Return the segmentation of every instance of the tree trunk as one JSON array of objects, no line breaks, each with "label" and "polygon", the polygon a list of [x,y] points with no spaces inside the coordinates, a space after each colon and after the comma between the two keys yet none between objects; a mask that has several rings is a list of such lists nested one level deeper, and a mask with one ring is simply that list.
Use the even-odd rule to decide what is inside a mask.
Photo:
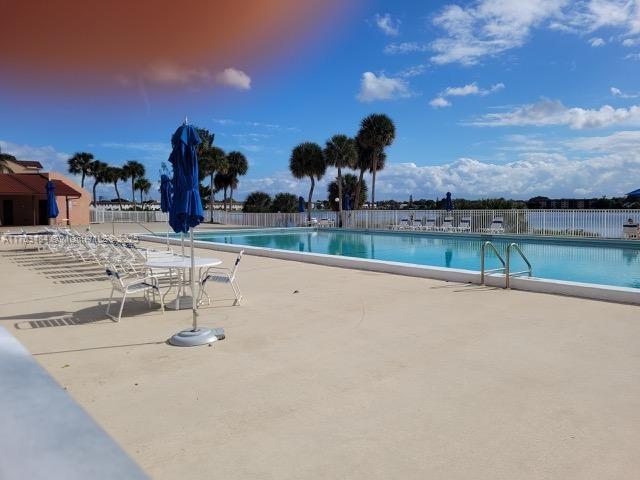
[{"label": "tree trunk", "polygon": [[360,172],[358,181],[356,185],[354,201],[355,209],[360,209],[361,207],[360,202],[360,198],[361,188],[363,180],[365,169],[361,169]]},{"label": "tree trunk", "polygon": [[233,187],[230,187],[229,204],[229,211],[231,211],[233,206]]},{"label": "tree trunk", "polygon": [[214,201],[214,171],[212,171],[210,175],[210,213],[211,215],[210,222],[213,223]]},{"label": "tree trunk", "polygon": [[371,197],[371,208],[375,210],[375,186],[377,169],[378,157],[377,151],[376,153],[375,150],[373,155],[372,162],[372,174]]},{"label": "tree trunk", "polygon": [[224,193],[223,204],[223,208],[226,213],[227,209],[227,187],[224,187]]},{"label": "tree trunk", "polygon": [[308,216],[308,222],[311,222],[311,218],[312,198],[315,185],[315,180],[313,176],[310,176],[311,181],[311,185],[309,193],[307,208],[308,212],[307,218]]},{"label": "tree trunk", "polygon": [[95,207],[97,206],[96,199],[96,188],[98,183],[96,180],[93,185],[93,206]]},{"label": "tree trunk", "polygon": [[342,176],[340,167],[339,166],[337,170],[338,188],[338,195],[339,199],[338,203],[339,219],[339,227],[342,227],[342,219],[343,199]]},{"label": "tree trunk", "polygon": [[141,188],[140,192],[141,206],[141,210],[144,210],[143,205],[143,191]]},{"label": "tree trunk", "polygon": [[115,191],[117,196],[119,206],[119,210],[122,211],[122,207],[121,198],[118,189],[117,185],[117,181],[115,181],[114,184]]},{"label": "tree trunk", "polygon": [[81,184],[81,188],[84,188],[85,176],[85,171],[82,171]]},{"label": "tree trunk", "polygon": [[135,177],[132,176],[131,184],[132,188],[132,207],[134,211],[136,210],[135,195],[135,190],[134,186],[135,182]]}]

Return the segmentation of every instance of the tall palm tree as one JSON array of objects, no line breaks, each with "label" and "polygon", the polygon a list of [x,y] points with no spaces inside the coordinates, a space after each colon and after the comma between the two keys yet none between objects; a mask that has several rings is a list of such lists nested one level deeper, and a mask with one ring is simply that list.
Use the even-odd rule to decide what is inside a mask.
[{"label": "tall palm tree", "polygon": [[214,184],[215,190],[219,191],[222,190],[223,192],[223,207],[226,211],[227,199],[227,194],[230,183],[230,177],[227,173],[217,172],[214,177]]},{"label": "tall palm tree", "polygon": [[200,171],[203,177],[209,176],[210,182],[209,190],[210,189],[209,195],[211,218],[211,222],[213,222],[214,196],[216,191],[214,180],[216,173],[227,173],[228,161],[225,152],[220,148],[213,146],[203,151],[200,157],[199,155]]},{"label": "tall palm tree", "polygon": [[133,210],[136,211],[135,194],[135,183],[136,179],[145,176],[145,167],[141,163],[131,160],[126,162],[122,168],[126,179],[131,179],[132,196],[132,200]]},{"label": "tall palm tree", "polygon": [[[357,206],[363,204],[366,199],[368,190],[366,182],[363,178],[359,194],[359,197],[356,201],[355,196],[356,190],[358,183],[358,176],[347,172],[342,178],[344,197],[349,199],[353,208],[357,208]],[[335,201],[335,199],[338,195],[338,178],[330,182],[327,187],[328,199],[329,207],[334,210],[338,210],[338,205]]]},{"label": "tall palm tree", "polygon": [[93,193],[93,203],[94,207],[97,205],[96,188],[99,183],[104,183],[106,180],[108,168],[108,164],[99,160],[93,160],[90,164],[88,169],[86,175],[93,177],[94,181],[92,189]]},{"label": "tall palm tree", "polygon": [[304,142],[295,147],[291,152],[289,168],[293,176],[298,179],[302,179],[306,177],[310,177],[311,183],[308,199],[308,221],[311,221],[312,197],[316,179],[319,180],[324,176],[327,166],[325,158],[322,149],[318,144],[311,142]]},{"label": "tall palm tree", "polygon": [[67,161],[68,165],[68,172],[76,175],[81,174],[81,187],[84,188],[85,177],[89,174],[90,164],[93,162],[94,158],[93,154],[86,152],[77,152]]},{"label": "tall palm tree", "polygon": [[342,134],[338,134],[333,136],[330,140],[326,142],[324,153],[327,165],[337,167],[338,201],[338,210],[341,214],[343,206],[343,191],[342,168],[355,168],[357,160],[357,152],[355,142],[352,138]]},{"label": "tall palm tree", "polygon": [[122,168],[119,167],[109,166],[106,171],[104,176],[105,182],[113,184],[118,201],[119,206],[119,210],[122,211],[122,206],[121,197],[119,193],[118,186],[118,181],[127,179]]},{"label": "tall palm tree", "polygon": [[144,209],[143,204],[143,194],[145,194],[149,192],[152,186],[148,179],[142,177],[137,179],[134,185],[135,189],[140,191],[140,196],[141,208]]},{"label": "tall palm tree", "polygon": [[371,114],[362,120],[360,129],[357,138],[364,148],[371,150],[371,158],[372,162],[371,167],[372,176],[371,191],[371,196],[372,208],[375,208],[375,190],[376,174],[379,169],[379,160],[386,147],[392,144],[395,138],[395,126],[392,120],[386,114]]},{"label": "tall palm tree", "polygon": [[233,151],[227,155],[227,174],[231,177],[229,184],[230,191],[229,202],[231,207],[233,204],[233,192],[235,188],[237,188],[239,181],[238,177],[246,174],[248,170],[248,162],[245,156],[241,152]]}]

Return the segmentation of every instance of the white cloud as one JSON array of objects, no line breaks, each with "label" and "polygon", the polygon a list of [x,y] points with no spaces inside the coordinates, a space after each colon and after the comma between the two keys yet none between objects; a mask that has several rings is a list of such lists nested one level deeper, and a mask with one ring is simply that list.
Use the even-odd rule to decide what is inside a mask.
[{"label": "white cloud", "polygon": [[631,54],[627,54],[624,58],[628,60],[640,60],[640,53],[629,53]]},{"label": "white cloud", "polygon": [[221,72],[217,73],[215,77],[217,82],[221,84],[235,88],[241,90],[249,90],[251,87],[251,77],[241,70],[233,68],[226,68]]},{"label": "white cloud", "polygon": [[598,109],[586,109],[578,107],[567,108],[559,100],[543,99],[537,103],[520,106],[508,112],[493,113],[487,114],[474,121],[470,122],[471,125],[480,126],[537,126],[564,125],[574,129],[603,128],[618,125],[640,125],[640,106],[634,105],[627,108],[614,108],[608,105],[603,106]]},{"label": "white cloud", "polygon": [[400,43],[392,43],[386,46],[383,51],[386,54],[392,55],[405,54],[416,52],[424,52],[429,50],[429,46],[425,44],[421,44],[414,42],[404,42]]},{"label": "white cloud", "polygon": [[10,154],[14,156],[19,160],[30,160],[39,161],[43,166],[45,170],[54,170],[65,174],[67,170],[67,160],[71,155],[67,153],[58,151],[52,146],[35,146],[24,144],[18,144],[8,141],[0,140],[0,150],[4,153]]},{"label": "white cloud", "polygon": [[609,135],[601,136],[579,137],[563,141],[563,146],[572,150],[589,152],[624,154],[640,152],[640,131],[619,131]]},{"label": "white cloud", "polygon": [[[465,6],[447,5],[434,16],[432,24],[442,29],[444,34],[434,40],[430,45],[435,54],[430,59],[437,64],[459,63],[463,65],[472,65],[478,63],[482,58],[495,56],[509,50],[520,47],[526,43],[536,29],[545,28],[581,35],[592,33],[602,28],[614,28],[622,31],[618,39],[640,33],[640,2],[623,0],[589,0],[574,2],[562,0],[515,1],[493,0],[478,0]],[[591,37],[588,42],[594,47],[605,45],[605,39],[598,37]],[[630,47],[633,39],[624,44]]]},{"label": "white cloud", "polygon": [[451,106],[451,102],[446,99],[442,97],[437,97],[433,99],[428,103],[433,107],[436,108],[448,107]]},{"label": "white cloud", "polygon": [[622,98],[636,98],[640,96],[640,94],[636,93],[628,93],[621,91],[619,88],[615,87],[610,87],[610,91],[612,95],[612,96]]},{"label": "white cloud", "polygon": [[569,158],[557,153],[524,153],[516,160],[505,163],[484,162],[469,158],[461,158],[447,165],[419,166],[414,163],[390,164],[378,174],[376,190],[384,198],[407,196],[433,198],[437,196],[441,197],[449,190],[455,195],[470,198],[500,196],[525,199],[537,195],[546,195],[554,197],[571,196],[583,196],[620,195],[637,187],[634,183],[640,174],[640,155],[608,155],[590,158]]},{"label": "white cloud", "polygon": [[627,38],[622,41],[622,45],[626,47],[632,47],[637,45],[640,44],[640,39],[636,38]]},{"label": "white cloud", "polygon": [[362,77],[360,91],[356,98],[362,102],[370,102],[378,100],[387,100],[410,97],[414,95],[409,89],[407,82],[401,78],[387,77],[383,74],[377,76],[371,72],[365,72]]},{"label": "white cloud", "polygon": [[447,87],[440,93],[438,97],[434,98],[429,104],[434,107],[450,106],[451,102],[445,99],[447,97],[461,97],[473,95],[485,96],[499,91],[505,88],[504,83],[498,83],[493,85],[488,89],[481,89],[475,81],[473,83],[465,85],[461,87]]},{"label": "white cloud", "polygon": [[400,20],[392,16],[388,12],[382,15],[376,14],[374,18],[375,23],[380,30],[386,35],[391,36],[396,36],[399,34]]}]

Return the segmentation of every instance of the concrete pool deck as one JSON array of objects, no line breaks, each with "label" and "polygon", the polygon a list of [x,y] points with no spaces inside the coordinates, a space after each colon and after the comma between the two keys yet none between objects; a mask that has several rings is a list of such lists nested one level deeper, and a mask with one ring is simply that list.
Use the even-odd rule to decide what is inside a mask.
[{"label": "concrete pool deck", "polygon": [[[640,307],[323,266],[247,255],[238,275],[246,300],[241,307],[231,307],[231,294],[222,285],[212,290],[219,300],[200,311],[203,325],[224,327],[228,338],[209,347],[182,349],[164,344],[169,335],[190,325],[190,312],[149,310],[143,301],[127,302],[121,324],[104,319],[104,304],[110,291],[101,268],[74,264],[58,257],[8,246],[0,246],[0,324],[18,338],[43,366],[154,479],[224,478],[475,479],[635,479],[640,468],[637,446],[640,442]],[[198,255],[219,257],[229,264],[234,254],[201,250]],[[140,231],[137,227],[116,224],[116,228]],[[111,231],[111,224],[92,228]]]}]

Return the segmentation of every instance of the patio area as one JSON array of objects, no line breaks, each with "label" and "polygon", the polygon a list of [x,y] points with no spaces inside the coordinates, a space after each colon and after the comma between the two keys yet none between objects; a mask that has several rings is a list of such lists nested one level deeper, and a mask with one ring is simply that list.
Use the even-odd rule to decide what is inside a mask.
[{"label": "patio area", "polygon": [[[640,328],[637,306],[626,305],[337,268],[246,255],[238,274],[246,301],[234,308],[230,289],[216,285],[212,306],[201,310],[201,324],[225,329],[227,338],[208,347],[176,348],[164,343],[174,333],[191,325],[190,311],[150,310],[142,300],[127,302],[120,324],[106,319],[104,311],[111,287],[101,268],[6,244],[0,248],[0,324],[18,338],[40,363],[152,478],[297,479],[303,478],[402,479],[444,478],[449,479],[635,479],[640,468],[636,445],[640,442]],[[219,257],[229,266],[235,255],[202,250],[197,255]],[[116,224],[118,230],[142,231],[138,225]],[[111,223],[96,227],[111,232]]]}]

